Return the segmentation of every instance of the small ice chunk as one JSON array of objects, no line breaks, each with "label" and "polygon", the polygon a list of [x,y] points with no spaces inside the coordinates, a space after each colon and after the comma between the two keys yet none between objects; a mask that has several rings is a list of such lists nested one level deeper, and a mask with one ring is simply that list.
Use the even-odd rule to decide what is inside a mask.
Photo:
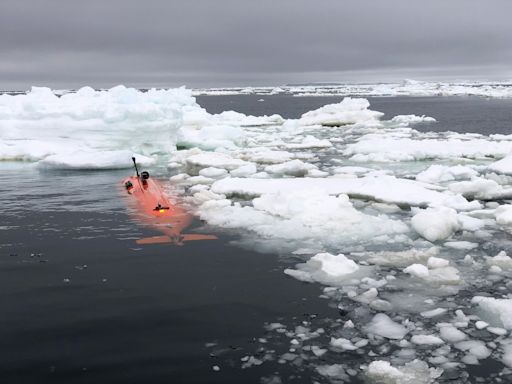
[{"label": "small ice chunk", "polygon": [[354,300],[359,302],[368,304],[370,303],[377,298],[378,295],[378,291],[375,287],[370,288],[370,289],[355,297]]},{"label": "small ice chunk", "polygon": [[348,378],[348,376],[345,371],[344,366],[340,364],[334,364],[332,365],[321,365],[316,367],[316,371],[322,376],[343,381]]},{"label": "small ice chunk", "polygon": [[438,208],[430,208],[422,211],[413,216],[411,222],[412,226],[416,232],[426,239],[432,242],[445,239],[452,235],[455,231],[459,229],[460,225],[458,221],[456,211],[452,209],[444,207]]},{"label": "small ice chunk", "polygon": [[354,261],[349,259],[342,254],[334,255],[327,253],[319,253],[305,263],[299,264],[297,266],[297,270],[293,269],[285,269],[285,273],[300,280],[311,282],[316,281],[327,285],[338,282],[348,277],[360,269],[359,267]]},{"label": "small ice chunk", "polygon": [[315,345],[314,344],[311,348],[311,350],[315,356],[320,357],[324,355],[327,351],[327,349],[324,349],[319,347]]},{"label": "small ice chunk", "polygon": [[265,172],[274,175],[285,175],[289,176],[302,177],[306,175],[309,171],[317,168],[313,165],[297,159],[280,164],[270,165],[265,168]]},{"label": "small ice chunk", "polygon": [[512,270],[512,258],[507,255],[504,251],[501,251],[497,256],[491,257],[486,260],[487,264],[493,266],[497,266],[501,268],[503,270]]},{"label": "small ice chunk", "polygon": [[235,169],[230,171],[231,176],[236,177],[247,177],[253,175],[257,173],[257,168],[255,164],[254,163],[251,163],[244,165]]},{"label": "small ice chunk", "polygon": [[344,350],[353,351],[351,350],[356,350],[359,348],[353,344],[350,340],[343,338],[331,338],[330,343],[332,347]]},{"label": "small ice chunk", "polygon": [[424,262],[430,257],[438,254],[440,250],[436,247],[432,247],[427,249],[418,249],[414,248],[402,251],[390,251],[372,252],[368,253],[368,261],[374,264],[387,266],[400,267],[405,267],[413,263]]},{"label": "small ice chunk", "polygon": [[370,322],[366,327],[366,331],[371,334],[379,336],[390,339],[402,339],[409,331],[402,325],[393,321],[390,317],[382,313],[379,313],[374,316]]},{"label": "small ice chunk", "polygon": [[455,344],[455,348],[465,351],[468,351],[471,355],[475,356],[478,360],[485,359],[491,355],[491,351],[486,347],[484,342],[479,340],[468,340],[466,341],[462,341]]},{"label": "small ice chunk", "polygon": [[436,164],[431,166],[427,169],[416,176],[416,180],[428,183],[432,183],[436,184],[440,182],[445,182],[449,181],[458,180],[471,179],[479,174],[473,169],[466,166],[459,165],[451,167]]},{"label": "small ice chunk", "polygon": [[496,222],[501,225],[512,225],[512,206],[511,204],[507,204],[505,205],[501,205],[495,210],[495,214]]},{"label": "small ice chunk", "polygon": [[445,259],[436,257],[430,257],[427,262],[428,269],[429,268],[440,268],[445,267],[449,265],[449,261]]},{"label": "small ice chunk", "polygon": [[305,126],[317,125],[330,126],[341,126],[349,124],[368,122],[377,122],[383,113],[367,109],[370,105],[367,99],[346,97],[339,103],[326,105],[318,109],[303,114],[299,120],[299,124]]},{"label": "small ice chunk", "polygon": [[223,176],[227,175],[227,171],[224,168],[206,167],[208,168],[204,168],[199,171],[199,175],[202,176],[209,178],[218,178],[225,177]]},{"label": "small ice chunk", "polygon": [[290,143],[285,145],[286,148],[291,149],[298,149],[321,148],[327,148],[332,147],[332,143],[329,140],[325,139],[319,139],[313,136],[309,135],[308,135],[299,143]]},{"label": "small ice chunk", "polygon": [[443,308],[435,308],[435,309],[427,311],[425,311],[420,313],[423,317],[430,318],[434,317],[439,316],[447,312],[447,309]]},{"label": "small ice chunk", "polygon": [[380,360],[371,362],[368,367],[367,373],[367,377],[373,382],[381,384],[433,384],[437,378],[441,376],[444,370],[437,368],[429,368],[428,364],[417,359],[397,368],[392,366],[389,362]]},{"label": "small ice chunk", "polygon": [[470,250],[474,249],[478,247],[478,243],[471,242],[465,241],[450,241],[444,243],[444,246],[454,249],[463,250]]},{"label": "small ice chunk", "polygon": [[480,310],[483,311],[483,315],[491,324],[501,326],[509,330],[512,329],[512,299],[497,299],[490,297],[475,296],[472,300],[472,304],[478,304]]},{"label": "small ice chunk", "polygon": [[412,114],[410,115],[399,115],[395,116],[390,120],[391,122],[399,125],[400,126],[404,126],[406,127],[410,125],[424,123],[432,123],[437,122],[435,118],[423,115],[420,116]]},{"label": "small ice chunk", "polygon": [[443,325],[441,326],[440,327],[440,335],[442,339],[450,343],[456,343],[465,340],[467,337],[467,335],[453,326],[454,325]]},{"label": "small ice chunk", "polygon": [[502,361],[507,367],[512,368],[512,339],[509,339],[508,343],[503,345],[503,350]]},{"label": "small ice chunk", "polygon": [[509,154],[500,160],[493,163],[488,166],[488,170],[495,172],[510,175],[512,175],[512,154]]},{"label": "small ice chunk", "polygon": [[483,329],[484,329],[490,325],[486,322],[479,320],[481,321],[476,321],[475,323],[475,327],[480,330]]},{"label": "small ice chunk", "polygon": [[407,273],[413,276],[425,279],[429,277],[429,271],[427,267],[421,264],[412,264],[403,270],[404,273]]},{"label": "small ice chunk", "polygon": [[487,331],[498,336],[503,336],[507,334],[508,333],[506,329],[499,327],[489,327],[491,326],[487,327]]},{"label": "small ice chunk", "polygon": [[411,338],[411,342],[418,345],[437,345],[444,344],[444,341],[440,338],[436,336],[432,335],[427,335],[422,334],[418,335],[413,335]]}]

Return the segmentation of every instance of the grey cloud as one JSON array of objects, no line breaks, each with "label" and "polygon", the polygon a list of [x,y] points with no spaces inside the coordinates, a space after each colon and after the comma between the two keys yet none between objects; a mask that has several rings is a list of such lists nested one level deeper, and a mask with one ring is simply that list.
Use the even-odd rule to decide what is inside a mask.
[{"label": "grey cloud", "polygon": [[420,1],[410,0],[187,0],[177,1],[151,0],[142,2],[133,0],[86,1],[64,0],[5,0],[0,7],[0,88],[25,89],[33,83],[58,87],[75,87],[86,84],[99,87],[123,83],[136,86],[170,86],[186,84],[192,86],[279,84],[289,82],[354,80],[358,81],[395,80],[405,77],[459,77],[502,78],[511,76],[510,67],[512,60],[512,28],[508,19],[512,9],[511,1],[441,0]]}]

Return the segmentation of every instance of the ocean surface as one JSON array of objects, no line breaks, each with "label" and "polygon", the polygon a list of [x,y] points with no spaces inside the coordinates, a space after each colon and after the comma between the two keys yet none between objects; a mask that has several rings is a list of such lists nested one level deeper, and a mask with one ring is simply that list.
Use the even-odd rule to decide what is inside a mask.
[{"label": "ocean surface", "polygon": [[[219,232],[219,240],[191,242],[181,246],[162,244],[138,246],[135,239],[158,234],[140,225],[130,214],[120,184],[132,171],[43,171],[28,162],[0,162],[0,295],[2,306],[0,321],[0,383],[260,383],[261,379],[277,373],[288,382],[311,382],[311,372],[290,365],[273,362],[245,369],[241,368],[241,359],[254,353],[256,340],[265,334],[264,325],[270,322],[295,322],[316,317],[337,317],[340,310],[327,306],[319,285],[302,283],[285,275],[282,271],[301,260],[237,246],[237,236]],[[382,97],[369,99],[372,109],[384,112],[386,118],[400,114],[432,115],[438,122],[417,130],[512,134],[512,101],[471,97]],[[202,96],[197,98],[199,104],[212,113],[234,110],[247,114],[260,115],[277,113],[286,118],[295,118],[308,111],[326,104],[340,101],[342,97],[310,97],[239,95],[235,96]],[[171,174],[165,169],[157,169],[154,176],[166,181]],[[475,383],[486,374],[486,368],[472,370]],[[216,228],[206,228],[209,234]]]}]

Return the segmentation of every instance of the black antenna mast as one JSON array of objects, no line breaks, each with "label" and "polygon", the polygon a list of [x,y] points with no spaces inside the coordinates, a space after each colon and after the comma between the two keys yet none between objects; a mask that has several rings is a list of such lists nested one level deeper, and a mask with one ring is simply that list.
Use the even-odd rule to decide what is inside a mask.
[{"label": "black antenna mast", "polygon": [[134,164],[136,172],[137,177],[140,177],[136,162],[136,158],[134,157],[132,157],[132,160]]}]

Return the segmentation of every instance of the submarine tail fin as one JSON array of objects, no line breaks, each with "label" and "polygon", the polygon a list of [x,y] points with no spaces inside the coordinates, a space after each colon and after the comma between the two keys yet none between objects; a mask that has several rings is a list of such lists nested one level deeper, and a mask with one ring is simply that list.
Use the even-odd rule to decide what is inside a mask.
[{"label": "submarine tail fin", "polygon": [[169,236],[156,236],[139,239],[135,242],[142,245],[147,244],[154,244],[173,243],[181,246],[184,242],[189,241],[210,240],[214,240],[218,239],[215,235],[192,234],[184,234],[176,238],[172,238]]}]

